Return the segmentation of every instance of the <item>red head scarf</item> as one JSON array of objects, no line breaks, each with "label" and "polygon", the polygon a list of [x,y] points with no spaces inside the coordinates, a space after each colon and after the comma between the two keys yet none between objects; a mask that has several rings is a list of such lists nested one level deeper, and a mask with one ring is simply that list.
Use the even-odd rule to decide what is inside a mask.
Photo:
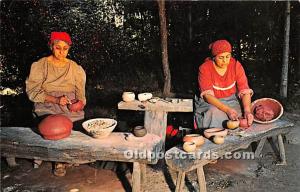
[{"label": "red head scarf", "polygon": [[70,45],[72,44],[72,42],[69,34],[65,32],[51,32],[51,34],[49,44],[50,45],[52,44],[54,40],[60,40],[64,41]]},{"label": "red head scarf", "polygon": [[215,56],[221,53],[228,52],[232,52],[232,47],[230,43],[226,40],[218,40],[214,42],[209,45],[209,49],[210,49],[213,56]]}]

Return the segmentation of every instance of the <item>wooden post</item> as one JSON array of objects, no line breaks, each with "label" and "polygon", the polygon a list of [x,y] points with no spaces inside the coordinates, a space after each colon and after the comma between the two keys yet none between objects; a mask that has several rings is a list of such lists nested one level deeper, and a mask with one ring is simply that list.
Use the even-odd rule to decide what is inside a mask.
[{"label": "wooden post", "polygon": [[205,192],[207,191],[206,186],[205,176],[203,168],[203,166],[201,166],[197,168],[197,172],[198,182],[200,192]]},{"label": "wooden post", "polygon": [[289,46],[290,28],[290,1],[287,1],[286,4],[286,13],[285,28],[283,54],[283,59],[282,72],[281,79],[280,96],[283,98],[287,98],[287,94],[288,78],[288,74],[289,50]]},{"label": "wooden post", "polygon": [[140,192],[141,190],[141,167],[139,162],[134,162],[133,165],[132,183],[132,191],[135,192]]},{"label": "wooden post", "polygon": [[168,35],[167,31],[167,27],[165,9],[165,0],[157,0],[159,9],[160,27],[161,41],[162,55],[162,59],[164,78],[164,87],[163,92],[164,96],[168,96],[170,95],[171,87],[171,76],[168,59],[168,49],[167,44],[168,46],[167,35]]},{"label": "wooden post", "polygon": [[163,144],[165,142],[167,122],[167,112],[163,111],[145,111],[144,124],[144,125],[148,132],[159,136],[163,140]]}]

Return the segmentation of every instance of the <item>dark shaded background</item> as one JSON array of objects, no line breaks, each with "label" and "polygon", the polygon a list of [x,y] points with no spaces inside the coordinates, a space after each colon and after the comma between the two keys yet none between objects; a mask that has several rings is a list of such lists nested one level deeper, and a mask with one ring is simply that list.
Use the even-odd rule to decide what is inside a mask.
[{"label": "dark shaded background", "polygon": [[[110,2],[79,0],[66,1],[44,0],[21,1],[14,0],[10,1],[1,1],[1,47],[0,58],[1,68],[0,72],[2,89],[7,87],[20,90],[20,94],[16,96],[1,96],[1,126],[30,126],[32,106],[24,92],[24,82],[29,73],[32,62],[50,54],[47,44],[51,31],[66,31],[71,34],[74,44],[71,49],[69,57],[84,67],[87,74],[87,83],[86,87],[88,100],[86,111],[88,118],[102,116],[115,118],[118,114],[117,105],[123,91],[133,91],[137,93],[146,91],[159,94],[163,86],[163,77],[161,59],[158,7],[156,1],[123,1],[117,0]],[[285,2],[208,2],[168,1],[166,5],[169,36],[169,60],[172,78],[172,92],[192,98],[197,89],[197,71],[199,66],[208,54],[207,45],[217,39],[224,38],[230,41],[234,47],[234,55],[243,65],[247,73],[250,85],[255,91],[254,99],[262,97],[271,97],[279,99],[279,89],[281,73],[284,32],[284,24]],[[289,100],[283,101],[287,109],[300,107],[295,93],[299,90],[300,71],[299,66],[299,29],[300,11],[298,1],[293,1],[291,12],[291,22],[289,84]],[[123,25],[116,25],[117,18],[123,17]],[[133,120],[143,114],[135,113],[130,116]]]}]

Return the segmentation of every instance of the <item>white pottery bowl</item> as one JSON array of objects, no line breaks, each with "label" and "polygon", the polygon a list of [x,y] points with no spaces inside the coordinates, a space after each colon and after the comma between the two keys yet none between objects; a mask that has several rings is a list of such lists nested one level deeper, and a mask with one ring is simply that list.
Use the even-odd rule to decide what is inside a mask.
[{"label": "white pottery bowl", "polygon": [[141,101],[146,101],[152,98],[152,93],[141,93],[139,94],[138,95],[138,100]]},{"label": "white pottery bowl", "polygon": [[123,92],[122,97],[123,101],[128,102],[134,101],[135,99],[135,94],[132,92]]},{"label": "white pottery bowl", "polygon": [[107,118],[94,118],[96,119],[91,119],[86,121],[82,123],[83,128],[93,137],[96,138],[104,138],[110,135],[112,131],[113,131],[117,124],[117,121],[113,119]]}]

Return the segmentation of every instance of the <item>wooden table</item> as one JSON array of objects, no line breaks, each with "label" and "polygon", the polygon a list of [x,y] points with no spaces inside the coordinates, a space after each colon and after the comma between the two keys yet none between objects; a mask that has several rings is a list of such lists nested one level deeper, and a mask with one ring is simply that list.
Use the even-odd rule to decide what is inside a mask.
[{"label": "wooden table", "polygon": [[144,157],[146,156],[133,155],[137,152],[145,154],[146,152],[150,153],[158,153],[161,149],[163,145],[162,140],[157,135],[149,134],[141,138],[134,137],[131,133],[124,133],[112,132],[107,138],[101,139],[95,139],[87,135],[77,131],[72,131],[72,134],[67,138],[55,141],[43,139],[40,135],[34,132],[30,128],[18,127],[0,127],[1,156],[6,157],[7,160],[10,166],[16,165],[15,158],[23,158],[40,160],[60,162],[83,164],[84,163],[94,162],[98,160],[133,162],[132,186],[132,190],[137,192],[142,191],[142,184],[146,174],[146,164],[156,164],[158,161],[158,155]]},{"label": "wooden table", "polygon": [[164,141],[165,141],[166,134],[167,120],[167,116],[168,112],[193,112],[193,100],[191,99],[186,99],[170,98],[168,99],[158,99],[157,102],[153,103],[148,101],[142,102],[141,102],[137,100],[129,102],[124,102],[122,101],[118,103],[118,109],[125,110],[145,111],[144,120],[144,125],[148,132],[157,135]]},{"label": "wooden table", "polygon": [[277,136],[278,140],[278,146],[280,154],[281,161],[280,165],[286,165],[286,160],[284,146],[283,142],[282,135],[288,133],[293,127],[293,123],[283,120],[277,120],[276,122],[269,124],[257,124],[255,123],[249,128],[242,133],[239,129],[233,130],[229,130],[229,135],[227,135],[223,144],[219,145],[215,144],[209,140],[206,139],[205,144],[198,149],[192,153],[187,153],[183,150],[181,145],[174,147],[167,151],[165,155],[166,163],[170,169],[174,170],[178,173],[177,177],[176,186],[176,191],[182,191],[185,184],[185,176],[188,171],[197,170],[197,174],[200,192],[206,192],[206,183],[203,168],[205,165],[216,160],[215,158],[204,158],[201,154],[209,153],[210,154],[214,153],[220,158],[228,152],[232,152],[241,149],[246,149],[252,142],[259,141],[259,143],[255,151],[255,157],[259,157],[267,138]]}]

